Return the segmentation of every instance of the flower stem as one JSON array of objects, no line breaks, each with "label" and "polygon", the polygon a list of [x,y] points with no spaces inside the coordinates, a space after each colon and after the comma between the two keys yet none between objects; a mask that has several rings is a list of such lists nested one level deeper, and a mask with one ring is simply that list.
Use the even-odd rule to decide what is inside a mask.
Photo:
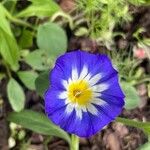
[{"label": "flower stem", "polygon": [[79,137],[75,135],[72,134],[71,137],[71,146],[70,150],[79,150]]}]

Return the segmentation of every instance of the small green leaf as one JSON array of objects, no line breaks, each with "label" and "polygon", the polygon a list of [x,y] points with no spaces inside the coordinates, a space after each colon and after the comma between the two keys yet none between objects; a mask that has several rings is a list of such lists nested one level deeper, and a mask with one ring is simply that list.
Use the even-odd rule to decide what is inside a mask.
[{"label": "small green leaf", "polygon": [[24,29],[21,36],[19,40],[19,46],[22,48],[28,48],[32,46],[33,42],[33,32],[32,32],[28,30],[26,30]]},{"label": "small green leaf", "polygon": [[148,142],[138,148],[138,150],[150,150],[150,142]]},{"label": "small green leaf", "polygon": [[25,59],[26,63],[30,65],[33,69],[40,70],[47,70],[49,67],[47,60],[48,60],[47,56],[44,51],[40,50],[36,50],[32,52],[27,55]]},{"label": "small green leaf", "polygon": [[44,114],[36,112],[29,110],[25,110],[20,112],[19,113],[13,112],[9,114],[7,119],[10,121],[20,125],[23,126],[23,127],[31,130],[44,135],[50,135],[59,137],[65,139],[69,144],[70,142],[70,138],[66,132],[61,129],[57,126],[54,125]]},{"label": "small green leaf", "polygon": [[137,107],[139,103],[140,99],[136,90],[130,83],[122,82],[121,85],[125,94],[126,98],[125,99],[125,108],[128,109],[133,109]]},{"label": "small green leaf", "polygon": [[8,12],[7,13],[7,9],[0,3],[0,26],[6,33],[7,31],[7,35],[8,33],[11,37],[12,36],[12,32],[10,26],[10,24],[6,17]]},{"label": "small green leaf", "polygon": [[7,92],[9,101],[13,109],[13,110],[17,111],[21,111],[24,107],[25,103],[25,97],[24,92],[22,88],[19,84],[15,79],[11,78],[8,83],[7,88]]},{"label": "small green leaf", "polygon": [[44,71],[46,72],[42,72],[38,77],[35,82],[36,88],[36,90],[40,96],[43,96],[44,92],[45,92],[49,85],[49,79],[48,81],[49,76],[48,78],[49,74],[49,71]]},{"label": "small green leaf", "polygon": [[14,71],[18,70],[19,66],[18,62],[19,58],[19,50],[18,46],[14,37],[10,35],[6,32],[0,27],[0,52],[2,56],[5,60],[10,66]]},{"label": "small green leaf", "polygon": [[39,48],[46,51],[48,55],[49,56],[54,55],[52,56],[57,56],[65,52],[67,48],[67,38],[66,34],[62,28],[56,24],[54,23],[50,23],[50,22],[39,26],[37,36],[37,43]]},{"label": "small green leaf", "polygon": [[51,16],[60,9],[58,5],[52,0],[41,0],[43,1],[39,0],[41,1],[29,0],[33,3],[27,7],[27,8],[23,10],[19,13],[18,12],[17,17],[28,17],[32,16],[45,17]]},{"label": "small green leaf", "polygon": [[38,74],[36,72],[32,71],[20,71],[16,74],[18,74],[18,76],[20,79],[28,89],[33,90],[35,90],[35,81],[38,76]]}]

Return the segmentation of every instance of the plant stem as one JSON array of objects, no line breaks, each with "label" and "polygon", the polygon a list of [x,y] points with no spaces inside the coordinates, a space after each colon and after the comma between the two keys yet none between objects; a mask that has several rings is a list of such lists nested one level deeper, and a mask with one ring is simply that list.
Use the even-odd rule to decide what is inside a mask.
[{"label": "plant stem", "polygon": [[150,122],[146,122],[136,121],[129,119],[118,117],[116,119],[117,122],[120,122],[126,125],[134,127],[141,129],[146,133],[150,135],[150,131],[149,126],[150,128]]},{"label": "plant stem", "polygon": [[72,134],[71,137],[71,145],[70,150],[79,150],[79,137],[75,135]]},{"label": "plant stem", "polygon": [[5,61],[2,61],[2,62],[6,69],[7,74],[10,80],[11,76],[11,72],[8,65]]},{"label": "plant stem", "polygon": [[8,19],[14,23],[22,25],[26,27],[31,27],[29,28],[34,29],[34,27],[30,24],[24,21],[13,16],[7,11],[6,10],[6,15]]}]

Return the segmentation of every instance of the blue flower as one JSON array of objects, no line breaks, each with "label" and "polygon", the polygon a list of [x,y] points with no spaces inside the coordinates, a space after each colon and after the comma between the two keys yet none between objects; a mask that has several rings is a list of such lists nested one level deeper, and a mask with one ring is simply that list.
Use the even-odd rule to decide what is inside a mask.
[{"label": "blue flower", "polygon": [[67,53],[59,57],[56,61],[55,67],[52,70],[50,74],[50,86],[45,94],[45,110],[50,120],[54,123],[59,126],[63,129],[68,132],[79,136],[80,137],[88,137],[93,135],[102,129],[106,125],[112,121],[121,113],[124,102],[124,95],[119,85],[117,71],[113,67],[110,60],[106,55],[98,54],[92,54],[82,51],[78,50],[73,52]]}]

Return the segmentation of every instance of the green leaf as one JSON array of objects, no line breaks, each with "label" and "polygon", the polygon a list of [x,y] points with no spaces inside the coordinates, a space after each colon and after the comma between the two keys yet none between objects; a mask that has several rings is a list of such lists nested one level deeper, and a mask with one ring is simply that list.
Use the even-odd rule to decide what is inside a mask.
[{"label": "green leaf", "polygon": [[6,18],[8,12],[7,11],[5,7],[0,3],[0,28],[2,28],[6,33],[7,31],[7,35],[8,33],[11,37],[12,36],[12,32],[10,26],[10,24]]},{"label": "green leaf", "polygon": [[39,48],[46,51],[49,56],[53,55],[56,56],[61,54],[65,52],[67,48],[67,37],[64,31],[61,27],[56,24],[52,23],[49,22],[39,26],[37,36],[37,43]]},{"label": "green leaf", "polygon": [[125,99],[125,108],[131,110],[129,109],[133,109],[137,107],[139,103],[140,99],[136,90],[130,83],[122,82],[121,85],[125,94],[126,98]]},{"label": "green leaf", "polygon": [[150,150],[150,142],[148,142],[138,148],[138,150]]},{"label": "green leaf", "polygon": [[10,24],[6,17],[7,17],[8,12],[4,6],[0,3],[0,52],[2,56],[5,60],[11,67],[15,72],[19,67],[18,61],[19,59],[19,51],[18,46],[12,33],[10,26]]},{"label": "green leaf", "polygon": [[145,1],[147,0],[128,0],[129,2],[130,3],[134,5],[138,5],[136,6],[141,5],[147,3],[147,4],[149,3]]},{"label": "green leaf", "polygon": [[10,66],[14,71],[18,70],[19,66],[18,62],[19,58],[19,49],[14,37],[9,35],[10,34],[6,33],[0,26],[0,52],[2,56],[5,60]]},{"label": "green leaf", "polygon": [[150,141],[142,145],[137,149],[139,150],[150,150]]},{"label": "green leaf", "polygon": [[144,122],[136,121],[129,119],[118,117],[116,119],[117,122],[120,122],[126,125],[134,127],[141,129],[146,133],[149,135],[150,135],[150,122]]},{"label": "green leaf", "polygon": [[44,0],[40,1],[42,0],[38,1],[40,0],[34,1],[36,0],[29,0],[33,3],[25,9],[23,10],[18,14],[17,13],[17,17],[28,17],[32,16],[45,17],[51,16],[60,9],[58,5],[52,0]]},{"label": "green leaf", "polygon": [[28,30],[24,29],[21,36],[19,40],[19,46],[22,48],[28,48],[32,46],[33,42],[33,32],[32,32]]},{"label": "green leaf", "polygon": [[13,109],[13,110],[17,111],[21,111],[24,107],[25,103],[25,96],[22,88],[19,84],[15,79],[11,78],[8,83],[7,88],[7,92],[9,101]]},{"label": "green leaf", "polygon": [[30,65],[33,69],[40,70],[47,70],[49,67],[49,65],[47,61],[48,60],[47,56],[43,50],[36,50],[32,52],[27,55],[25,59],[26,63]]},{"label": "green leaf", "polygon": [[49,77],[49,71],[44,71],[46,72],[43,72],[40,74],[39,75],[35,82],[36,88],[36,90],[40,96],[43,96],[44,92],[45,92],[49,85],[49,79],[48,81]]},{"label": "green leaf", "polygon": [[35,81],[38,76],[39,75],[35,72],[33,71],[19,71],[17,74],[20,79],[28,89],[33,90],[35,90]]},{"label": "green leaf", "polygon": [[66,132],[61,129],[57,126],[54,125],[44,114],[36,112],[29,110],[25,110],[18,113],[14,112],[13,112],[9,114],[7,119],[10,121],[20,125],[35,132],[45,135],[50,135],[59,137],[65,139],[69,144],[70,142],[70,138]]}]

